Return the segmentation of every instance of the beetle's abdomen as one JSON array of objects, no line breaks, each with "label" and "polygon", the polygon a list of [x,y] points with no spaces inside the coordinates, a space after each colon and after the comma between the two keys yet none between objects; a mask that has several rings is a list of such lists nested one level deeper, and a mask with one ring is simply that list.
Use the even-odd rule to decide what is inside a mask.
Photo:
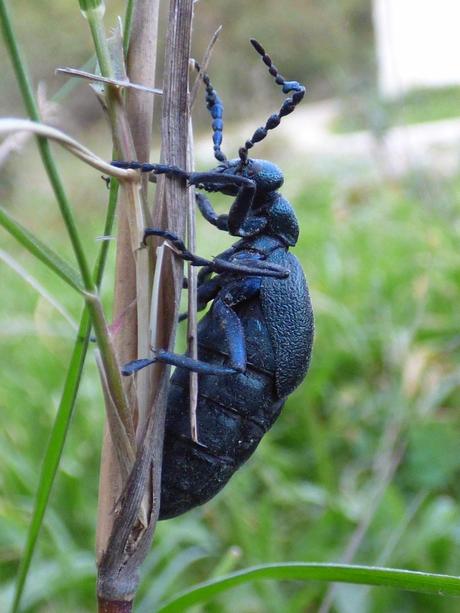
[{"label": "beetle's abdomen", "polygon": [[[223,376],[199,375],[197,416],[199,444],[194,443],[190,436],[189,393],[189,372],[178,367],[171,379],[168,401],[163,459],[160,519],[165,519],[179,515],[209,500],[219,492],[233,474],[253,453],[265,432],[270,428],[280,413],[284,401],[278,398],[274,381],[273,352],[257,298],[242,306],[238,311],[244,326],[249,364],[245,373]],[[199,328],[199,358],[209,363],[228,364],[228,359],[225,342],[210,313],[201,322]]]}]

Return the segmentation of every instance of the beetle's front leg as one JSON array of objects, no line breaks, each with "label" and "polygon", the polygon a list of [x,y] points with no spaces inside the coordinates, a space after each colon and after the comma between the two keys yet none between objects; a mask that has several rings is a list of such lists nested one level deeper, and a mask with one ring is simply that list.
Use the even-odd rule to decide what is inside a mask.
[{"label": "beetle's front leg", "polygon": [[164,174],[168,176],[182,178],[186,180],[189,180],[190,175],[193,174],[173,165],[159,164],[144,163],[136,161],[123,161],[113,160],[110,165],[118,168],[138,170],[143,173]]},{"label": "beetle's front leg", "polygon": [[137,161],[127,161],[113,160],[110,165],[118,168],[138,170],[143,173],[164,174],[168,176],[182,178],[188,181],[189,185],[194,185],[205,189],[213,186],[217,188],[216,191],[227,186],[244,187],[255,190],[255,184],[252,180],[236,175],[225,175],[220,172],[211,171],[209,172],[188,172],[174,165],[161,164],[155,163],[145,163]]},{"label": "beetle's front leg", "polygon": [[172,177],[183,178],[191,185],[210,191],[223,191],[227,188],[235,188],[236,197],[230,209],[228,216],[223,216],[220,220],[207,202],[199,201],[199,207],[206,219],[221,229],[226,230],[233,236],[248,236],[259,232],[265,225],[263,221],[258,225],[256,230],[248,233],[244,227],[245,222],[252,204],[257,186],[253,180],[239,175],[232,175],[214,171],[206,172],[188,172],[173,165],[143,163],[136,161],[127,162],[123,161],[111,161],[113,166],[126,169],[133,169],[156,174],[165,174]]},{"label": "beetle's front leg", "polygon": [[195,196],[196,202],[201,213],[204,218],[210,223],[219,229],[227,232],[229,231],[228,224],[228,214],[218,215],[212,206],[209,200],[204,195],[200,193],[196,193]]},{"label": "beetle's front leg", "polygon": [[[226,228],[232,236],[244,236],[243,229],[244,224],[252,205],[256,189],[256,185],[253,180],[239,175],[228,175],[218,172],[211,172],[207,173],[190,173],[189,183],[203,188],[210,192],[212,187],[217,191],[223,191],[227,188],[235,188],[235,199],[230,209],[228,216],[225,220]],[[203,213],[202,207],[200,207],[201,212]],[[205,211],[209,214],[209,210]],[[212,223],[211,219],[207,219]]]},{"label": "beetle's front leg", "polygon": [[[238,189],[245,188],[255,192],[256,185],[253,180],[240,175],[226,174],[216,171],[210,171],[208,172],[193,172],[189,173],[189,183],[199,187],[201,187],[207,191],[220,191],[226,187],[234,187]],[[212,187],[217,189],[212,190]]]}]

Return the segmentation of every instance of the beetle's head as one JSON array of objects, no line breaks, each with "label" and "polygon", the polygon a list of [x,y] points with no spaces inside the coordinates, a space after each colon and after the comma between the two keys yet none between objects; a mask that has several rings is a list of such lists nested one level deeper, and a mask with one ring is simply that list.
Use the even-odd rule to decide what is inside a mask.
[{"label": "beetle's head", "polygon": [[[281,169],[270,161],[250,158],[243,164],[240,158],[232,160],[226,160],[213,170],[224,175],[235,175],[245,177],[252,180],[256,183],[256,189],[259,194],[276,191],[282,186],[284,179]],[[236,195],[238,191],[238,186],[219,186],[213,185],[213,189],[217,188],[219,192],[229,195]]]}]

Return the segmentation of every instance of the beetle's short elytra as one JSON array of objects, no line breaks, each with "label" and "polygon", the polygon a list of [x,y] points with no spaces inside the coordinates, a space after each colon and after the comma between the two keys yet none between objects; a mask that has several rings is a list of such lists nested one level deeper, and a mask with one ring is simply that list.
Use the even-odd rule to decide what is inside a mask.
[{"label": "beetle's short elytra", "polygon": [[[250,41],[285,94],[293,93],[284,102],[279,112],[271,116],[240,149],[238,159],[228,160],[222,151],[223,105],[206,74],[202,76],[206,87],[206,103],[212,117],[214,154],[220,165],[209,173],[188,172],[172,166],[134,162],[112,162],[116,166],[184,178],[187,183],[207,192],[218,192],[235,197],[228,215],[218,215],[207,198],[201,192],[196,195],[197,204],[204,218],[219,229],[241,239],[211,261],[190,253],[180,238],[169,232],[153,228],[146,228],[145,236],[160,236],[172,242],[182,258],[201,268],[198,278],[198,309],[202,310],[212,301],[211,307],[198,326],[199,360],[157,349],[152,358],[136,360],[124,366],[123,373],[128,375],[158,360],[176,366],[169,388],[163,461],[160,519],[171,518],[207,501],[217,494],[233,474],[252,454],[265,433],[275,422],[287,397],[304,379],[309,365],[314,331],[313,314],[306,281],[298,260],[288,250],[296,244],[299,233],[298,223],[291,205],[278,191],[284,180],[281,170],[271,162],[249,158],[248,151],[279,124],[282,117],[292,112],[305,95],[305,88],[296,81],[285,81],[257,40]],[[189,371],[199,372],[197,416],[199,443],[192,441],[189,414]]]}]

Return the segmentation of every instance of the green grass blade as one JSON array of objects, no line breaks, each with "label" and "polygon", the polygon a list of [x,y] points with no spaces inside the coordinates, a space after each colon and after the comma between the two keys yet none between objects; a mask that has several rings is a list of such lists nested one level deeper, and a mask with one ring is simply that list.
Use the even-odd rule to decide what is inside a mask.
[{"label": "green grass blade", "polygon": [[76,332],[78,328],[76,321],[74,319],[61,303],[29,272],[18,263],[13,257],[0,248],[0,260],[8,266],[26,283],[32,287],[38,295],[55,309],[67,322],[71,327],[74,332]]},{"label": "green grass blade", "polygon": [[188,590],[181,593],[159,607],[157,613],[169,613],[182,612],[194,605],[206,602],[213,597],[241,584],[257,580],[293,580],[339,582],[366,585],[373,585],[413,591],[443,595],[460,595],[460,578],[455,576],[434,574],[396,569],[373,567],[331,564],[293,563],[270,564],[251,567],[225,576],[220,578],[199,584]]},{"label": "green grass blade", "polygon": [[14,219],[9,214],[4,208],[0,206],[0,224],[25,248],[73,288],[82,293],[84,290],[82,279],[76,270],[55,252],[51,249]]},{"label": "green grass blade", "polygon": [[[89,292],[93,289],[90,269],[70,205],[68,200],[47,139],[43,137],[37,137],[37,142],[42,161],[52,187],[62,216],[74,251],[85,287]],[[30,80],[27,72],[26,65],[21,55],[16,37],[5,1],[0,0],[0,25],[6,48],[10,57],[23,100],[30,118],[35,121],[40,122],[41,118]]]},{"label": "green grass blade", "polygon": [[[109,198],[103,234],[104,238],[111,235],[115,220],[115,216],[119,189],[119,182],[115,179],[111,178],[110,185]],[[93,276],[97,287],[100,289],[107,260],[110,243],[108,240],[103,240],[98,253]]]},{"label": "green grass blade", "polygon": [[[64,446],[66,437],[79,387],[83,367],[87,352],[91,328],[88,310],[85,306],[81,319],[77,336],[68,369],[60,403],[44,458],[31,522],[29,528],[24,549],[16,579],[14,600],[11,613],[15,613],[19,610],[19,606],[33,555]],[[119,185],[116,180],[111,180],[109,201],[104,229],[104,235],[111,235],[114,222]],[[104,241],[101,245],[96,262],[93,275],[94,281],[99,288],[101,284],[106,263],[110,242]]]},{"label": "green grass blade", "polygon": [[132,22],[135,5],[135,0],[128,0],[125,13],[125,16],[123,24],[123,47],[125,54],[127,54],[129,47],[130,38],[132,26]]},{"label": "green grass blade", "polygon": [[24,551],[21,560],[17,576],[14,599],[11,611],[15,613],[19,610],[19,606],[31,561],[56,474],[58,469],[80,382],[88,345],[91,326],[88,310],[85,306],[81,320],[77,337],[68,369],[61,399],[56,417],[50,437],[41,470],[34,509],[28,532]]}]

